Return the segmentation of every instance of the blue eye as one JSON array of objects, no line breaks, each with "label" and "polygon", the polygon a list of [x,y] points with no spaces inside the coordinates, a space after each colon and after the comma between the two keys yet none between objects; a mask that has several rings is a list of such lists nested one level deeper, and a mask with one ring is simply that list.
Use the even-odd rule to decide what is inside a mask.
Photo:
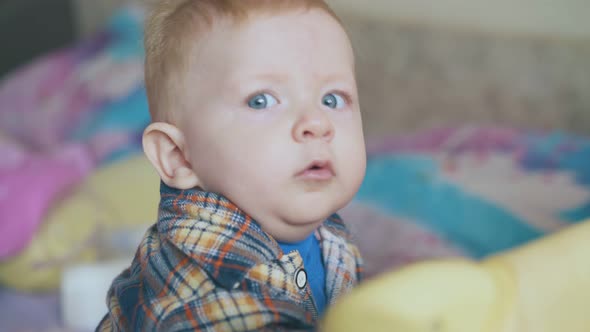
[{"label": "blue eye", "polygon": [[278,101],[271,95],[267,93],[261,93],[251,97],[248,101],[248,106],[253,109],[260,110],[268,108],[278,104]]},{"label": "blue eye", "polygon": [[335,109],[339,109],[344,107],[346,103],[345,99],[340,94],[334,93],[330,93],[325,95],[322,99],[322,104],[327,107]]}]

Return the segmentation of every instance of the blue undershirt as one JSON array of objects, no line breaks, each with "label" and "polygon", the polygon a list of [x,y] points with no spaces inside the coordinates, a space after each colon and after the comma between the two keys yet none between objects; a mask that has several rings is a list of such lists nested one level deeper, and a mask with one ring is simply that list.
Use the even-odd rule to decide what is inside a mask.
[{"label": "blue undershirt", "polygon": [[303,260],[308,280],[319,315],[322,316],[326,306],[327,301],[325,291],[325,270],[322,257],[320,244],[313,232],[308,238],[300,242],[294,243],[283,243],[279,242],[279,245],[285,254],[287,254],[293,251],[298,251]]}]

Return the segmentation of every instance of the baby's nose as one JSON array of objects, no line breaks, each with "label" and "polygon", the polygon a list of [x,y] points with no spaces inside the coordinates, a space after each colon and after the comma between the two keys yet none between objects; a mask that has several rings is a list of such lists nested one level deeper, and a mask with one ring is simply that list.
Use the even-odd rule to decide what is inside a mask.
[{"label": "baby's nose", "polygon": [[307,112],[300,117],[293,128],[293,136],[296,142],[302,142],[315,139],[321,139],[330,142],[334,135],[334,128],[332,122],[326,113],[320,110],[313,112]]}]

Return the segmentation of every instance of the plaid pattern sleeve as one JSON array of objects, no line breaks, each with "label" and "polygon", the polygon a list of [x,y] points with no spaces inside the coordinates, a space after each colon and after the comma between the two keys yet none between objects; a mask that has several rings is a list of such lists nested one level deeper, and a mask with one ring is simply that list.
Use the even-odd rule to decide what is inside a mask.
[{"label": "plaid pattern sleeve", "polygon": [[[162,185],[159,221],[149,229],[140,246],[130,267],[115,279],[107,295],[108,313],[97,327],[97,331],[275,331],[312,330],[317,323],[318,315],[309,285],[300,283],[296,277],[304,268],[302,259],[297,252],[283,254],[277,243],[260,228],[257,223],[224,198],[214,194],[194,190],[180,191]],[[360,280],[361,263],[357,248],[352,244],[341,220],[335,214],[322,225],[317,233],[321,240],[326,270],[326,287],[329,303],[346,293]]]}]

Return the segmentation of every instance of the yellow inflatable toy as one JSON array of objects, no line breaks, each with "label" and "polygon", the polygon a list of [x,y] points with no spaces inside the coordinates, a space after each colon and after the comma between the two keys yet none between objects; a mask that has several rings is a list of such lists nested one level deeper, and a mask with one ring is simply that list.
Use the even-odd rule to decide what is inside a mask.
[{"label": "yellow inflatable toy", "polygon": [[62,271],[67,265],[101,260],[116,256],[118,251],[136,250],[136,243],[132,242],[132,237],[140,237],[157,218],[157,209],[159,198],[159,177],[149,162],[142,154],[112,164],[95,172],[69,196],[54,207],[29,246],[17,256],[9,260],[0,262],[0,283],[11,288],[27,291],[41,291],[54,290],[59,287]]},{"label": "yellow inflatable toy", "polygon": [[590,224],[589,220],[520,247],[479,262],[460,260],[429,261],[410,265],[400,270],[388,273],[362,284],[349,295],[328,310],[322,325],[322,332],[356,332],[360,331],[389,332],[590,332]]}]

